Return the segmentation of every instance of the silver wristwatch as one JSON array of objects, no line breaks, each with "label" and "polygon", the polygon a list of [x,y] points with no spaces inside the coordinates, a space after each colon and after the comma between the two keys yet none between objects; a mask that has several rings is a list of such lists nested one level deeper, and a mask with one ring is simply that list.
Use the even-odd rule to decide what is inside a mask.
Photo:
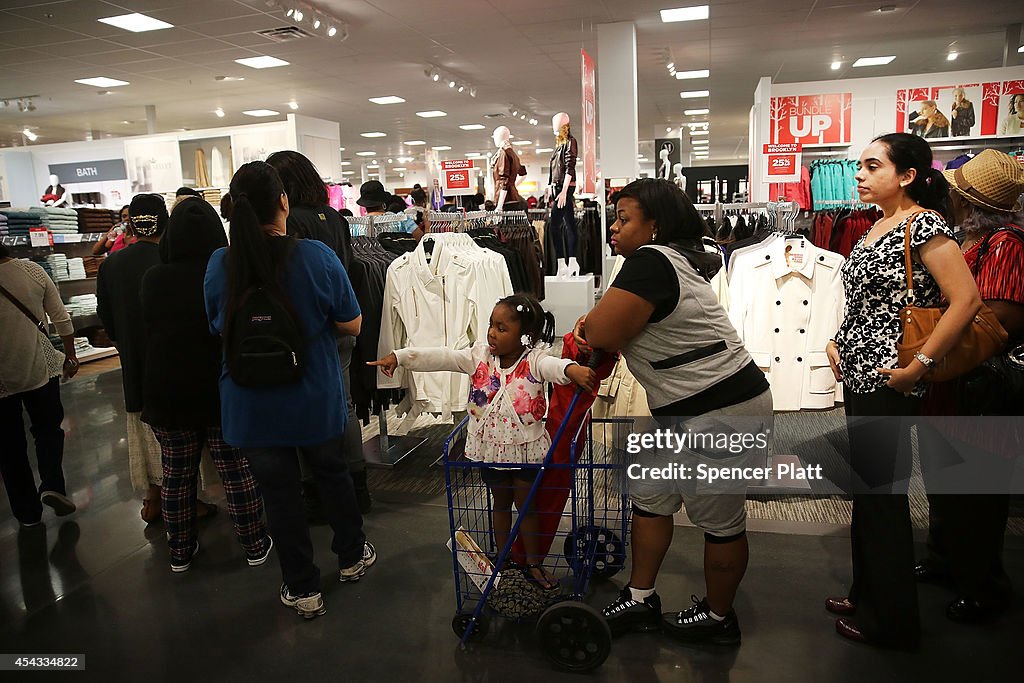
[{"label": "silver wristwatch", "polygon": [[918,361],[927,368],[933,367],[936,361],[920,352],[917,352],[914,357]]}]

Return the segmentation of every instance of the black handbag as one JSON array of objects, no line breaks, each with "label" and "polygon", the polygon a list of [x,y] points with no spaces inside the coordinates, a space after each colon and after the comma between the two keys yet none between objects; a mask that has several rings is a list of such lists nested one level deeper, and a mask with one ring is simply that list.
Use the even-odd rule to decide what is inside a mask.
[{"label": "black handbag", "polygon": [[[992,357],[958,380],[957,393],[960,415],[1002,415],[1013,416],[1024,415],[1024,344],[1018,338],[1009,344],[1007,351]],[[991,232],[979,247],[975,271],[980,270],[981,261],[988,251],[990,238],[998,231],[1011,230],[1024,241],[1024,232],[1015,226],[1007,226]]]}]

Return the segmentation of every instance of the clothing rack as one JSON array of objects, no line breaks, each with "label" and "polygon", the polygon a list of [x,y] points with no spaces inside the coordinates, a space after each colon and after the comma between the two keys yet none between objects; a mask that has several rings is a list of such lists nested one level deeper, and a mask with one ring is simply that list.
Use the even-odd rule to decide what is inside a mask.
[{"label": "clothing rack", "polygon": [[745,211],[764,210],[774,222],[772,227],[788,226],[789,231],[794,231],[795,218],[799,215],[800,207],[796,202],[740,202],[728,203],[716,202],[712,204],[695,204],[694,206],[700,213],[713,213],[716,225],[720,222],[726,211]]}]

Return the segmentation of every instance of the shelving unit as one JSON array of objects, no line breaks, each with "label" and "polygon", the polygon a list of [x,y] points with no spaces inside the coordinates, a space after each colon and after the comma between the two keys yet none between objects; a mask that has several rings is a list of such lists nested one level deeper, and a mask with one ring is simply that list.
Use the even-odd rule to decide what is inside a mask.
[{"label": "shelving unit", "polygon": [[[92,246],[106,235],[103,233],[85,233],[65,234],[53,233],[52,237],[53,245],[33,247],[28,236],[0,236],[0,242],[12,249],[13,256],[20,258],[37,258],[54,253],[63,253],[70,258],[83,257],[92,257]],[[97,277],[88,277],[83,279],[69,280],[61,280],[55,282],[62,299],[66,303],[73,296],[96,293]],[[88,337],[92,343],[96,332],[102,328],[102,324],[97,314],[77,315],[71,313],[75,337]],[[118,355],[117,350],[111,347],[104,347],[78,355],[80,363],[93,361]]]}]

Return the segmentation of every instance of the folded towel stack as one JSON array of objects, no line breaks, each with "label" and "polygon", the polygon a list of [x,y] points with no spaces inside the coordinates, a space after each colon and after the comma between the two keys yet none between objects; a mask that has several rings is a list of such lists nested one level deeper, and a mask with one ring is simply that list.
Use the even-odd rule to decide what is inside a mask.
[{"label": "folded towel stack", "polygon": [[83,258],[71,258],[66,261],[70,280],[81,280],[87,277]]},{"label": "folded towel stack", "polygon": [[56,282],[66,281],[70,279],[68,268],[68,260],[66,255],[61,253],[55,253],[47,256],[46,260],[49,266],[49,271],[53,280]]},{"label": "folded towel stack", "polygon": [[43,227],[43,217],[40,211],[36,210],[2,209],[0,212],[6,216],[7,222],[8,234],[14,236],[28,236],[30,228],[36,228]]},{"label": "folded towel stack", "polygon": [[119,221],[115,212],[105,209],[80,208],[76,210],[78,218],[78,231],[83,233],[106,232]]},{"label": "folded towel stack", "polygon": [[96,294],[83,294],[71,297],[65,305],[69,313],[74,317],[79,317],[96,314],[97,306]]},{"label": "folded towel stack", "polygon": [[94,257],[84,257],[83,261],[86,277],[93,278],[98,276],[98,272],[102,259]]}]

